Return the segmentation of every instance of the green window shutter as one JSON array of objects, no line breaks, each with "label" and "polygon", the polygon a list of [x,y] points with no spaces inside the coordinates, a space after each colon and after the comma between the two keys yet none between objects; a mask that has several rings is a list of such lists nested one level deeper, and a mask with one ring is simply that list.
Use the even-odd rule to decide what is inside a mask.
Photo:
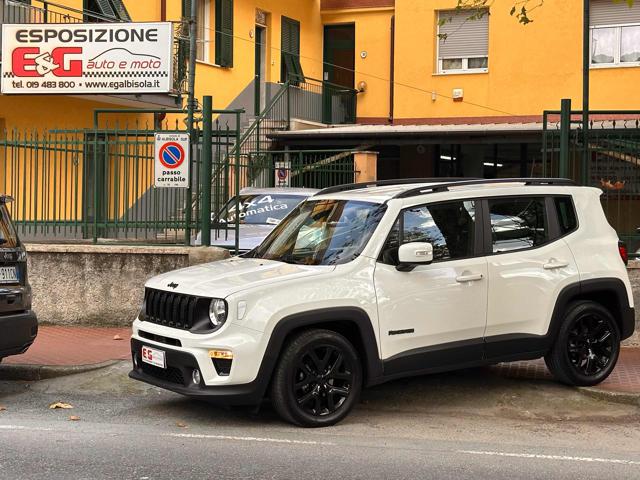
[{"label": "green window shutter", "polygon": [[216,64],[225,67],[233,67],[233,42],[234,38],[233,19],[233,10],[234,4],[233,0],[215,0],[215,48]]},{"label": "green window shutter", "polygon": [[182,18],[188,19],[190,17],[191,13],[191,0],[182,0]]},{"label": "green window shutter", "polygon": [[281,58],[281,81],[286,81],[289,75],[294,75],[294,84],[298,80],[303,79],[303,74],[300,62],[300,22],[283,16],[281,24],[281,49],[282,53]]}]

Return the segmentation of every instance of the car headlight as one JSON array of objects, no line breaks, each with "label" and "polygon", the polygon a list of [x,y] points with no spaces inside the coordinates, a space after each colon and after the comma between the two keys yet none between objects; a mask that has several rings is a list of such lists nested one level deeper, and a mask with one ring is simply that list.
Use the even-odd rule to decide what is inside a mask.
[{"label": "car headlight", "polygon": [[220,299],[212,299],[210,305],[209,310],[209,314],[210,320],[215,330],[219,329],[225,322],[227,318],[227,304],[224,300]]}]

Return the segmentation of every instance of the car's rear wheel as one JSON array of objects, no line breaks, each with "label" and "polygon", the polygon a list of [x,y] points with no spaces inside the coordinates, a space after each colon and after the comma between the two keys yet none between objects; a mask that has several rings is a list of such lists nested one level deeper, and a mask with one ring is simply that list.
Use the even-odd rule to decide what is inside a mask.
[{"label": "car's rear wheel", "polygon": [[545,358],[547,366],[556,379],[563,383],[578,386],[589,386],[598,384],[608,377],[616,365],[620,350],[620,335],[617,323],[609,311],[600,304],[589,301],[581,301],[571,304],[567,310],[564,321],[552,348]]},{"label": "car's rear wheel", "polygon": [[320,427],[332,425],[342,420],[358,401],[362,386],[362,369],[358,353],[351,343],[343,336],[333,331],[317,329],[305,331],[292,338],[285,347],[274,373],[271,390],[271,401],[278,414],[286,421],[303,427]]}]

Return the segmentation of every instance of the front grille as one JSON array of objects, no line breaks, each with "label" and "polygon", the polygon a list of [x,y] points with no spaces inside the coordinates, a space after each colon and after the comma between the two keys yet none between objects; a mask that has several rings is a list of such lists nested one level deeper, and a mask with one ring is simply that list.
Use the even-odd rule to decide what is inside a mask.
[{"label": "front grille", "polygon": [[177,368],[169,366],[165,369],[144,363],[141,364],[142,371],[146,374],[163,381],[183,386],[185,386],[185,382],[184,377],[181,370]]},{"label": "front grille", "polygon": [[181,347],[182,345],[180,340],[172,338],[154,334],[140,330],[138,333],[140,337],[160,343],[166,344],[174,346]]},{"label": "front grille", "polygon": [[208,306],[210,299],[153,289],[147,289],[145,293],[144,312],[146,321],[161,325],[185,330],[210,328],[208,316]]}]

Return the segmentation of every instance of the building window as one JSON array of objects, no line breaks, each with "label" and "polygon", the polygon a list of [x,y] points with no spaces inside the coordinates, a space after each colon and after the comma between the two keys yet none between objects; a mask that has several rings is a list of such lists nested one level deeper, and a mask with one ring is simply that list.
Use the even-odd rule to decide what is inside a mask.
[{"label": "building window", "polygon": [[300,22],[283,16],[281,24],[281,81],[283,82],[290,80],[292,84],[296,84],[300,81],[305,80],[300,61]]},{"label": "building window", "polygon": [[640,65],[640,4],[635,3],[630,8],[626,2],[617,3],[607,0],[591,0],[590,26],[591,30],[591,65],[596,66],[613,66]]},{"label": "building window", "polygon": [[234,0],[215,0],[215,63],[220,66],[229,68],[233,66],[234,23]]},{"label": "building window", "polygon": [[131,18],[122,0],[84,0],[83,4],[85,21],[91,23],[108,21],[108,20],[124,22],[131,22]]},{"label": "building window", "polygon": [[210,0],[198,0],[197,9],[197,36],[196,59],[205,62],[210,62],[210,33],[211,29],[210,22]]},{"label": "building window", "polygon": [[[488,10],[476,11],[460,10],[440,11],[438,15],[438,64],[437,69],[438,73],[486,72],[488,68],[488,52],[489,14]],[[470,20],[470,16],[475,17]]]}]

